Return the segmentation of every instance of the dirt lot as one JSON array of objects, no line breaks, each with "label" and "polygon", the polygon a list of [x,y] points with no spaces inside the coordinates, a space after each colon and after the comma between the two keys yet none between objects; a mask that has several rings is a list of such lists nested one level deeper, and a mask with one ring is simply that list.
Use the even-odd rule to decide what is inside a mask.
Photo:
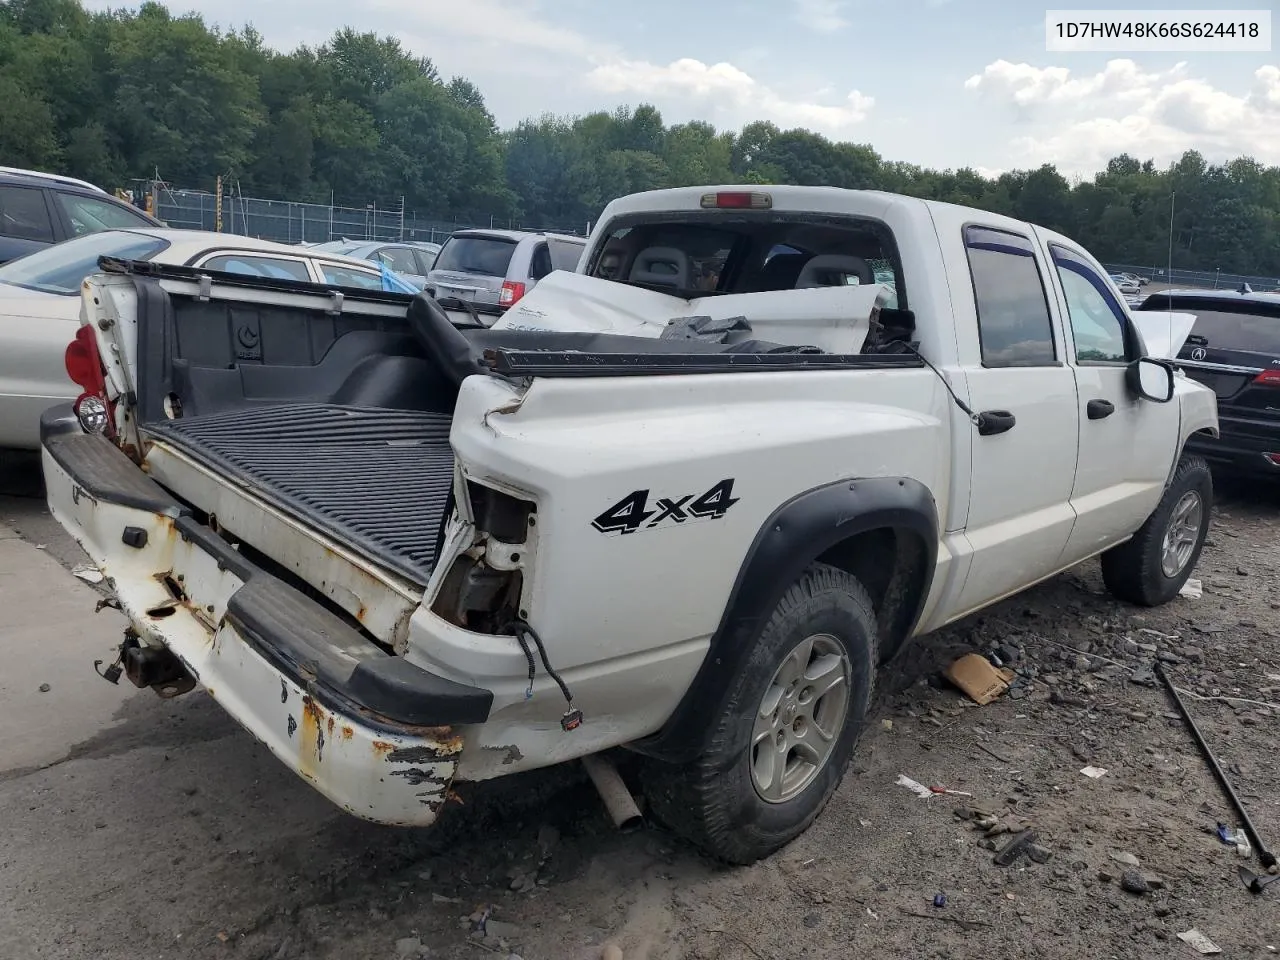
[{"label": "dirt lot", "polygon": [[[1180,685],[1201,697],[1241,697],[1256,703],[1211,700],[1192,703],[1265,838],[1280,847],[1280,772],[1274,738],[1280,730],[1280,550],[1277,540],[1280,494],[1225,490],[1200,568],[1205,596],[1144,612],[1110,601],[1092,564],[914,646],[882,680],[880,698],[852,770],[817,825],[788,849],[751,869],[718,868],[654,827],[626,836],[612,831],[590,787],[570,772],[531,776],[476,790],[436,831],[416,833],[377,828],[340,815],[284,770],[201,693],[168,703],[140,693],[126,700],[116,725],[43,770],[0,774],[0,890],[0,957],[384,960],[401,957],[585,960],[616,943],[627,960],[760,960],[764,958],[1142,958],[1199,956],[1175,934],[1198,927],[1233,958],[1273,956],[1280,945],[1280,884],[1256,898],[1237,879],[1238,855],[1217,838],[1215,825],[1237,822],[1162,690],[1130,681],[1131,672],[1158,653]],[[1020,694],[980,709],[934,678],[958,653],[1011,646],[1033,680]],[[983,835],[954,811],[969,805],[1029,820],[1052,859],[997,867]],[[66,562],[75,561],[34,502],[0,501],[0,517]],[[900,774],[974,795],[920,799],[894,782]],[[1140,895],[1120,889],[1126,854],[1158,888]],[[478,943],[468,935],[484,911],[489,937]],[[1088,763],[1108,770],[1096,781],[1078,772]]]}]

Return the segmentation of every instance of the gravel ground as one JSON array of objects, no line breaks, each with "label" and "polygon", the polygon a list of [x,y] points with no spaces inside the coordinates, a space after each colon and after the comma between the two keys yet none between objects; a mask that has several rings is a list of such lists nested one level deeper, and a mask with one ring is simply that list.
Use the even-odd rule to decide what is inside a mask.
[{"label": "gravel ground", "polygon": [[[749,869],[717,867],[654,826],[626,836],[612,831],[590,786],[572,770],[544,772],[474,788],[435,830],[420,833],[379,828],[341,815],[277,764],[201,693],[168,703],[140,693],[127,701],[114,726],[45,770],[0,773],[0,890],[0,957],[380,960],[427,956],[441,960],[517,955],[525,960],[840,958],[1146,958],[1199,956],[1175,935],[1197,927],[1233,958],[1274,956],[1280,942],[1279,886],[1255,898],[1236,877],[1241,858],[1217,837],[1216,824],[1239,825],[1162,688],[1132,682],[1159,655],[1189,701],[1265,838],[1280,848],[1280,772],[1273,739],[1280,727],[1280,552],[1276,538],[1280,493],[1224,489],[1199,570],[1205,595],[1146,612],[1109,600],[1093,563],[912,646],[882,678],[878,702],[849,776],[814,827],[783,852]],[[935,678],[956,655],[1003,646],[1030,679],[1013,695],[979,708]],[[34,502],[0,498],[0,518],[68,564],[77,556]],[[1017,829],[1028,824],[1050,858],[996,866],[991,848],[1009,840],[974,827],[973,808]],[[900,774],[974,795],[920,799],[895,782]],[[1153,889],[1131,894],[1119,885],[1128,870]],[[1108,771],[1096,781],[1078,772],[1090,763]],[[483,917],[487,939],[469,936]]]}]

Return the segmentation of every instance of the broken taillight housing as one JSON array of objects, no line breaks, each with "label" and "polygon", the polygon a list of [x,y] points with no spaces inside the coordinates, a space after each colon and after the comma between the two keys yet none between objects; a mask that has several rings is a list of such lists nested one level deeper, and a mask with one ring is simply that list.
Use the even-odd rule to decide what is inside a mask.
[{"label": "broken taillight housing", "polygon": [[499,297],[499,305],[503,307],[509,307],[521,299],[524,295],[526,291],[525,284],[519,282],[509,281],[504,281],[502,285]]},{"label": "broken taillight housing", "polygon": [[105,376],[93,328],[83,324],[65,351],[64,360],[67,373],[71,380],[81,388],[82,392],[72,406],[82,427],[86,432],[112,435],[113,406],[107,397]]}]

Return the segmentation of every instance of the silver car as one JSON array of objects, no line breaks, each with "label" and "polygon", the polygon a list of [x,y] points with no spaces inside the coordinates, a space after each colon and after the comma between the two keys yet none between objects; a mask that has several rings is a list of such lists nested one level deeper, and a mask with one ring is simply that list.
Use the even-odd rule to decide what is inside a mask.
[{"label": "silver car", "polygon": [[49,406],[75,398],[80,392],[65,370],[65,352],[80,324],[81,284],[86,276],[97,271],[100,256],[192,266],[256,277],[382,290],[385,284],[380,269],[371,263],[322,251],[231,234],[150,228],[99,231],[53,245],[0,266],[0,449],[39,449],[39,416]]},{"label": "silver car", "polygon": [[350,240],[343,239],[330,241],[309,246],[310,250],[327,252],[385,265],[417,289],[421,291],[441,245],[424,242],[397,242]]},{"label": "silver car", "polygon": [[586,245],[586,238],[558,234],[488,229],[473,229],[456,232],[445,242],[427,279],[426,291],[437,299],[454,299],[468,303],[479,312],[501,313],[517,302],[536,286],[537,282],[555,270],[575,271]]}]

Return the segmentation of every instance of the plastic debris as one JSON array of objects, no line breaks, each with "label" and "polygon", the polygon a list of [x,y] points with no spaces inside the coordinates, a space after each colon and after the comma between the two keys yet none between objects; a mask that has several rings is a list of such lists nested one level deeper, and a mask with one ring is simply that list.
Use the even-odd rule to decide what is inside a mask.
[{"label": "plastic debris", "polygon": [[90,564],[81,564],[74,567],[71,571],[72,574],[83,581],[90,584],[97,584],[102,582],[104,578],[102,573],[94,566]]},{"label": "plastic debris", "polygon": [[920,797],[926,799],[933,797],[934,793],[930,788],[904,775],[899,775],[896,784],[907,788]]},{"label": "plastic debris", "polygon": [[1194,928],[1188,931],[1176,934],[1178,938],[1202,954],[1207,955],[1219,954],[1223,951],[1211,940],[1197,929]]},{"label": "plastic debris", "polygon": [[1241,857],[1247,859],[1251,857],[1253,852],[1252,846],[1244,829],[1238,827],[1231,836],[1231,842],[1235,845],[1237,854]]},{"label": "plastic debris", "polygon": [[1233,831],[1226,824],[1218,823],[1216,829],[1217,835],[1221,842],[1226,845],[1234,845]]},{"label": "plastic debris", "polygon": [[972,797],[973,793],[950,789],[938,786],[930,786],[930,791],[935,794],[968,797]]},{"label": "plastic debris", "polygon": [[945,893],[939,893],[934,896],[932,903],[935,908],[943,908],[946,906],[947,900]]},{"label": "plastic debris", "polygon": [[1200,599],[1203,595],[1203,588],[1202,581],[1196,578],[1189,578],[1179,592],[1179,595],[1188,599]]},{"label": "plastic debris", "polygon": [[1081,768],[1079,772],[1085,776],[1096,780],[1101,778],[1108,773],[1107,769],[1091,765]]}]

